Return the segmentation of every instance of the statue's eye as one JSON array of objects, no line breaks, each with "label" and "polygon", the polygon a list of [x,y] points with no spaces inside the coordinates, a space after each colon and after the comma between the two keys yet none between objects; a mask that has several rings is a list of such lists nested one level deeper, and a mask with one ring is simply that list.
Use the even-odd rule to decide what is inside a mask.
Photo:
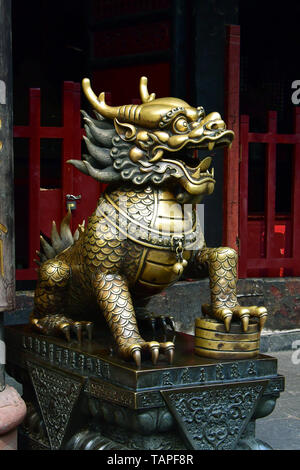
[{"label": "statue's eye", "polygon": [[186,119],[182,117],[180,117],[175,121],[173,126],[175,131],[180,132],[186,132],[188,129],[188,124]]}]

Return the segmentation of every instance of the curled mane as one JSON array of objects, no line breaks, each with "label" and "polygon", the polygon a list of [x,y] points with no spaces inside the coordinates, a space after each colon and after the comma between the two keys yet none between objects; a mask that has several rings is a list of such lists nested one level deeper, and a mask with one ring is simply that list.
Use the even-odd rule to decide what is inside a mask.
[{"label": "curled mane", "polygon": [[82,154],[82,160],[69,160],[68,162],[84,173],[103,183],[120,182],[130,182],[138,186],[146,184],[153,184],[157,185],[163,183],[174,171],[166,166],[162,167],[158,164],[151,164],[147,158],[142,159],[137,163],[133,162],[129,157],[129,153],[133,145],[129,142],[125,142],[117,133],[114,126],[113,121],[103,118],[99,113],[95,112],[96,119],[91,118],[85,111],[81,111],[83,115],[86,134],[84,138],[88,152],[88,154]]}]

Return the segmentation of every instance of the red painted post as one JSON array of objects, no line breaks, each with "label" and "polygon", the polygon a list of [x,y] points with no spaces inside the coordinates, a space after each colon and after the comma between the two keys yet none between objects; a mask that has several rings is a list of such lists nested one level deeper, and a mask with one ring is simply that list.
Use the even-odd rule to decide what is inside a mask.
[{"label": "red painted post", "polygon": [[266,174],[265,206],[265,257],[269,260],[274,256],[275,220],[275,210],[276,188],[276,144],[277,122],[277,111],[268,111],[268,127],[269,141],[267,145]]},{"label": "red painted post", "polygon": [[[300,225],[300,213],[298,209],[300,197],[300,112],[299,108],[295,108],[294,123],[294,133],[290,135],[277,134],[277,114],[274,110],[268,113],[268,133],[249,133],[246,122],[244,115],[241,120],[241,134],[242,157],[240,177],[240,237],[241,241],[240,264],[240,277],[244,277],[247,273],[247,269],[259,269],[264,270],[265,276],[275,275],[272,270],[276,271],[276,275],[282,271],[282,268],[286,270],[293,270],[293,275],[300,275],[300,245],[299,241]],[[246,213],[246,203],[245,199],[248,192],[248,185],[246,191],[246,177],[248,174],[248,165],[245,164],[245,155],[248,159],[248,144],[251,142],[258,142],[267,144],[266,175],[265,208],[265,226],[264,257],[260,258],[248,258],[246,239],[247,234]],[[280,143],[283,144],[294,144],[293,174],[293,189],[291,222],[293,235],[292,240],[286,238],[285,257],[279,258],[276,252],[275,237],[276,209],[276,145]]]},{"label": "red painted post", "polygon": [[[17,269],[17,279],[21,280],[28,279],[36,279],[35,264],[33,260],[36,256],[36,250],[40,248],[41,211],[40,166],[40,138],[59,138],[63,140],[62,155],[61,163],[62,167],[62,188],[57,189],[61,194],[60,212],[56,217],[58,223],[66,212],[66,194],[72,194],[74,189],[73,171],[73,167],[65,162],[72,158],[80,158],[81,154],[81,139],[84,131],[81,129],[80,110],[80,84],[71,82],[64,82],[63,99],[64,99],[63,112],[63,127],[40,127],[40,89],[30,89],[30,93],[29,126],[14,126],[14,137],[19,137],[28,138],[30,143],[29,148],[29,245],[28,249],[29,269]],[[49,201],[53,201],[53,190],[43,190],[43,202],[45,198],[45,192],[49,193]]]},{"label": "red painted post", "polygon": [[40,89],[30,89],[29,100],[29,171],[29,241],[28,260],[29,268],[35,268],[34,258],[36,258],[36,250],[39,250],[40,244]]},{"label": "red painted post", "polygon": [[295,276],[300,276],[300,212],[299,208],[300,194],[300,108],[295,106],[294,113],[294,133],[297,138],[297,142],[294,146],[293,159],[293,177],[292,200],[292,226],[293,236],[292,238],[293,242],[292,255],[294,259],[293,274]]},{"label": "red painted post", "polygon": [[223,206],[224,219],[223,222],[223,246],[230,246],[238,251],[239,207],[239,155],[240,151],[239,138],[239,107],[240,85],[240,26],[232,25],[228,25],[226,33],[227,37],[226,52],[226,83],[225,94],[226,98],[225,105],[225,121],[228,128],[234,131],[235,137],[231,150],[226,149],[224,153],[224,183]]},{"label": "red painted post", "polygon": [[63,142],[61,166],[62,182],[62,193],[61,208],[62,210],[61,215],[62,219],[66,213],[66,194],[73,194],[73,166],[66,163],[67,160],[75,158],[74,151],[74,139],[75,135],[74,128],[76,126],[74,108],[75,86],[75,82],[64,82],[63,85]]},{"label": "red painted post", "polygon": [[240,278],[247,278],[248,249],[248,177],[248,167],[249,145],[248,137],[249,133],[249,116],[242,114],[240,124],[240,162],[239,185],[239,199],[240,203],[239,212],[239,264],[238,273]]},{"label": "red painted post", "polygon": [[[81,127],[81,115],[80,111],[81,99],[81,88],[80,83],[74,83],[73,94],[73,144],[72,159],[81,159],[81,145],[83,133],[83,129]],[[72,166],[72,171],[73,191],[75,196],[79,196],[83,197],[82,190],[78,191],[75,182],[75,170],[73,166],[65,162],[65,166]],[[76,222],[76,218],[72,217],[71,227],[76,228],[78,224],[82,220]],[[63,210],[64,214],[66,210],[66,201],[65,199]],[[67,192],[65,194],[73,194]]]}]

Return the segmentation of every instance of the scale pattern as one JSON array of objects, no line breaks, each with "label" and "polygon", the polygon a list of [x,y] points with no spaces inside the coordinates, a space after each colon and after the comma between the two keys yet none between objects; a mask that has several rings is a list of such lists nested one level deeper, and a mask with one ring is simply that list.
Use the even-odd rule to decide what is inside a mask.
[{"label": "scale pattern", "polygon": [[205,247],[197,256],[199,264],[207,264],[209,269],[209,273],[211,296],[212,304],[214,309],[218,309],[227,307],[229,309],[237,306],[238,304],[236,293],[237,269],[237,254],[235,250],[227,247],[209,248]]},{"label": "scale pattern", "polygon": [[[141,281],[150,285],[150,294],[158,292],[178,279],[174,273],[173,267],[177,266],[175,252],[171,245],[159,248],[155,243],[160,243],[156,236],[152,237],[153,248],[147,247],[137,236],[137,232],[140,227],[155,234],[156,218],[161,211],[163,196],[159,195],[160,190],[148,187],[134,191],[125,186],[100,196],[97,208],[88,221],[86,228],[79,226],[79,238],[69,247],[51,259],[43,262],[39,270],[39,278],[35,296],[35,304],[31,319],[32,325],[44,334],[69,333],[70,328],[78,328],[102,313],[112,333],[120,354],[126,358],[134,357],[138,364],[140,360],[139,354],[143,350],[150,351],[155,362],[160,349],[167,351],[172,355],[173,344],[145,341],[140,335],[133,305],[132,295],[140,295]],[[248,316],[266,317],[266,310],[262,307],[242,308],[238,303],[236,293],[237,271],[237,253],[229,247],[211,248],[204,246],[193,256],[188,255],[187,259],[195,260],[198,265],[207,264],[209,273],[211,294],[211,305],[207,307],[203,306],[203,311],[225,321],[234,314],[239,316],[246,326]],[[162,282],[155,278],[158,268],[161,264]],[[121,211],[123,203],[126,208],[126,215]],[[147,291],[145,286],[144,297]]]},{"label": "scale pattern", "polygon": [[132,302],[127,282],[126,277],[118,274],[107,274],[97,273],[94,279],[94,287],[97,294],[98,302],[104,314],[105,318],[118,345],[121,354],[128,357],[136,350],[147,346],[151,347],[155,346],[160,347],[160,344],[152,341],[150,345],[140,337],[139,332]]}]

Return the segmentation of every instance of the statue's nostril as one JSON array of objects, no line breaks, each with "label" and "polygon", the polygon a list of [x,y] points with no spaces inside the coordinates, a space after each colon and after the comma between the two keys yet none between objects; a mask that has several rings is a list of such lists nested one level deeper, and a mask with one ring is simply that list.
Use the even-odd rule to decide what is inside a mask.
[{"label": "statue's nostril", "polygon": [[224,121],[220,120],[219,120],[217,121],[216,121],[208,123],[207,128],[210,130],[222,130],[226,128]]}]

